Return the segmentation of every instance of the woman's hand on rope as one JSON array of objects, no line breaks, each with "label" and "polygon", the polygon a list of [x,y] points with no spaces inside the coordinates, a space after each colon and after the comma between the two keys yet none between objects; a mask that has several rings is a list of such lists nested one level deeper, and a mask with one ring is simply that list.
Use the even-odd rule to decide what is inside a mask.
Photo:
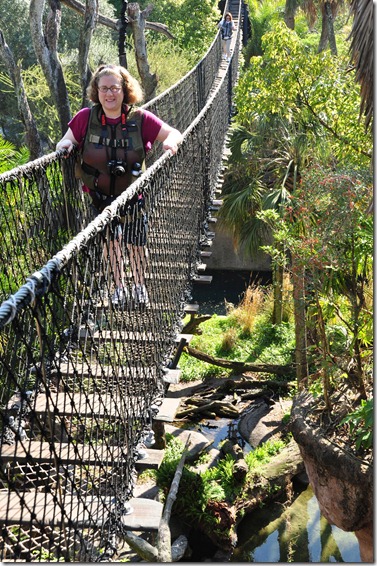
[{"label": "woman's hand on rope", "polygon": [[162,142],[164,151],[170,151],[173,155],[177,152],[179,144],[182,142],[183,138],[182,134],[178,130],[171,127],[166,124],[163,124],[157,137],[157,140]]},{"label": "woman's hand on rope", "polygon": [[73,149],[78,143],[74,137],[72,130],[69,128],[66,133],[61,140],[57,143],[56,147],[56,151],[65,150],[67,150],[67,155],[69,155]]}]

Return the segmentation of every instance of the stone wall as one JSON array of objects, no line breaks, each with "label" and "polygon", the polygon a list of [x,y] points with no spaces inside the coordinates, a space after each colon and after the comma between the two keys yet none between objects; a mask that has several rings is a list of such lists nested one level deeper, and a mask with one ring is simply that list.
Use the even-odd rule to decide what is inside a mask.
[{"label": "stone wall", "polygon": [[216,233],[211,249],[212,255],[204,260],[209,270],[267,271],[271,271],[271,266],[270,259],[267,255],[260,251],[256,253],[254,258],[246,257],[235,251],[231,235],[223,230],[211,225],[211,230]]}]

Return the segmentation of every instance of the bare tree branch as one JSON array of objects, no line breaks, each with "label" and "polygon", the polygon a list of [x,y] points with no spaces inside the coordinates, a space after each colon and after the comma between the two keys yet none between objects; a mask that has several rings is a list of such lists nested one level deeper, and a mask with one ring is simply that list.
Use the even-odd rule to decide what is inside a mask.
[{"label": "bare tree branch", "polygon": [[[147,29],[158,32],[163,34],[170,39],[175,39],[174,35],[169,31],[168,27],[164,24],[153,22],[145,21],[145,29]],[[98,23],[116,31],[119,31],[121,24],[119,19],[116,20],[102,15],[97,13],[97,21]],[[73,10],[82,15],[85,13],[85,7],[82,3],[77,0],[62,0],[62,3]]]},{"label": "bare tree branch", "polygon": [[0,56],[7,68],[14,87],[17,99],[18,107],[19,112],[26,131],[26,144],[30,153],[30,159],[33,160],[39,157],[43,154],[40,138],[35,121],[31,112],[28,102],[22,78],[21,69],[16,63],[11,50],[6,42],[3,32],[0,29]]},{"label": "bare tree branch", "polygon": [[147,55],[147,46],[145,38],[145,27],[146,17],[151,11],[152,7],[150,4],[145,10],[141,11],[138,3],[129,3],[128,12],[134,40],[136,55],[136,61],[139,73],[145,94],[146,101],[151,100],[155,95],[158,82],[156,74],[151,73]]},{"label": "bare tree branch", "polygon": [[285,375],[292,372],[293,367],[290,365],[260,364],[252,364],[240,361],[232,360],[228,360],[220,358],[216,358],[194,348],[190,346],[186,345],[184,351],[190,355],[202,361],[218,366],[233,370],[238,373],[242,373],[248,371],[267,373],[273,373],[279,375]]}]

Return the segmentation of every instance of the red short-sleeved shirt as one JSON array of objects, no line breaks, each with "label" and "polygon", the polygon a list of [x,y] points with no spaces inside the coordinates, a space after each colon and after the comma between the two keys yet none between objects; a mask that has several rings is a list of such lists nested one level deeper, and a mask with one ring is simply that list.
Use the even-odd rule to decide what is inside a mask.
[{"label": "red short-sleeved shirt", "polygon": [[[146,110],[142,110],[143,114],[142,129],[141,133],[144,144],[144,148],[146,153],[150,150],[163,124],[163,121],[152,113]],[[77,142],[78,142],[80,146],[84,139],[86,133],[90,112],[90,108],[83,108],[76,114],[68,124]],[[107,118],[107,123],[113,125],[119,123],[121,118],[111,119]]]}]

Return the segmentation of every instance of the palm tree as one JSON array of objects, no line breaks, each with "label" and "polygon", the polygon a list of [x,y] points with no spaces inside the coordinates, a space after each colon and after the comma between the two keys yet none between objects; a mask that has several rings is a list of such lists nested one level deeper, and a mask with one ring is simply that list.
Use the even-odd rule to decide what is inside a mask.
[{"label": "palm tree", "polygon": [[374,25],[373,14],[374,4],[372,0],[351,0],[351,12],[354,17],[352,28],[350,36],[351,41],[350,48],[351,60],[356,68],[356,78],[361,86],[361,103],[360,114],[365,114],[365,122],[366,128],[372,131],[373,125],[373,57]]}]

